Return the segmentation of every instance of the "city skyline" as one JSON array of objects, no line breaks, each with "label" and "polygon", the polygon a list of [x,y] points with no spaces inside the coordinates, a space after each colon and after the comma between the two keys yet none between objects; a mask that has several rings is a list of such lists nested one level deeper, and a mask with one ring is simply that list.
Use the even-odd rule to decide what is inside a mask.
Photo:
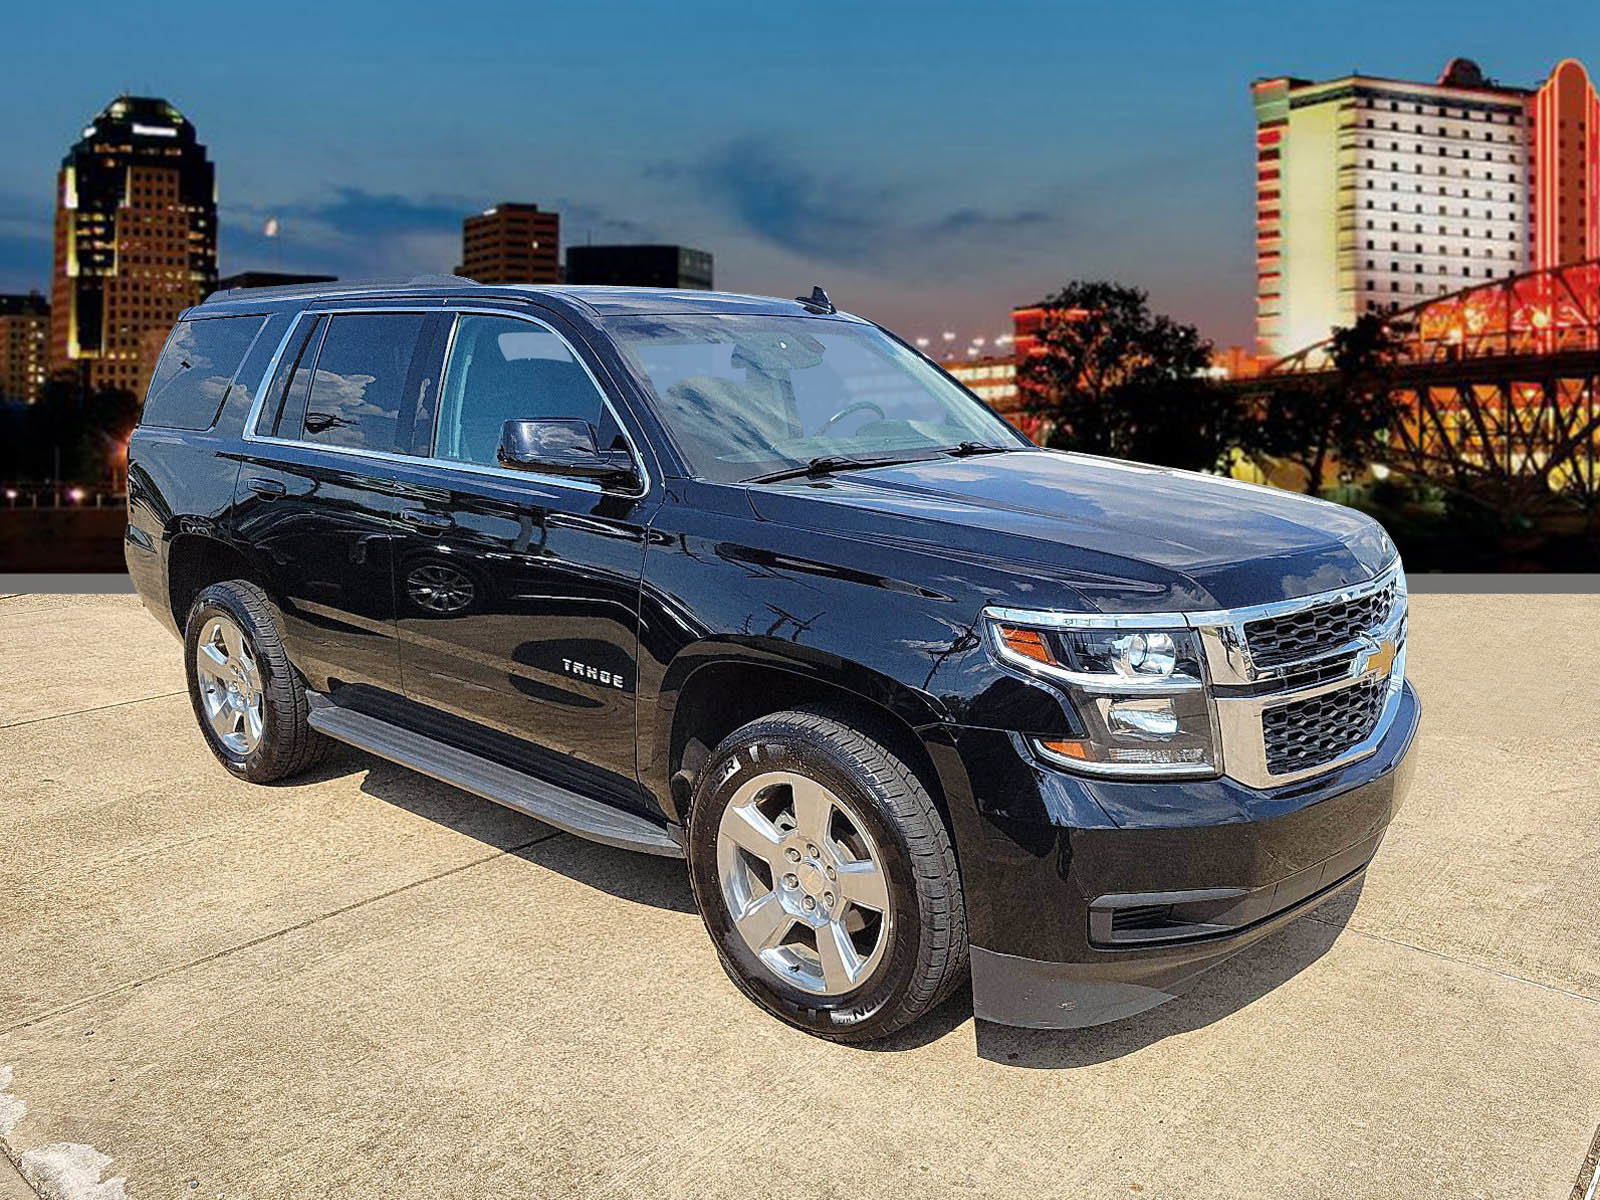
[{"label": "city skyline", "polygon": [[[219,171],[220,269],[325,272],[345,278],[449,270],[458,259],[461,218],[507,196],[561,212],[564,242],[679,242],[715,252],[719,287],[787,294],[821,281],[845,305],[912,335],[995,336],[1013,306],[1032,303],[1072,278],[1111,277],[1148,289],[1154,305],[1196,325],[1220,346],[1250,341],[1253,297],[1251,79],[1283,70],[1308,77],[1367,74],[1428,79],[1450,55],[1471,55],[1502,82],[1533,87],[1568,53],[1587,60],[1600,18],[1574,4],[1541,9],[1539,27],[1495,6],[1457,4],[1386,13],[1381,40],[1347,8],[1338,20],[1272,25],[1247,10],[1154,6],[1136,47],[1113,17],[1052,5],[1017,8],[991,34],[1002,53],[974,55],[973,31],[958,7],[889,5],[830,21],[824,4],[804,28],[728,5],[691,5],[673,17],[623,6],[549,15],[536,42],[508,7],[492,44],[416,5],[390,5],[381,46],[366,40],[370,5],[352,4],[326,16],[318,38],[286,45],[288,69],[243,73],[106,5],[75,9],[79,38],[64,37],[61,16],[32,9],[16,30],[14,79],[36,101],[31,119],[14,124],[0,169],[0,292],[48,286],[50,179],[75,131],[120,88],[166,97],[195,121]],[[206,29],[209,45],[247,35],[238,16],[177,4],[172,22]],[[427,59],[429,86],[416,88],[415,63]],[[260,235],[267,219],[279,220],[279,239]],[[70,44],[73,62],[52,62]]]}]

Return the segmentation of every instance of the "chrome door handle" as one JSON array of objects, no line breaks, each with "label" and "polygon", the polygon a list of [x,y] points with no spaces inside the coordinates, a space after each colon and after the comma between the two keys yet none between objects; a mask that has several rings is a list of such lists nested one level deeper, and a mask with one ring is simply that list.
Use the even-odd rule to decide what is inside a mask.
[{"label": "chrome door handle", "polygon": [[286,485],[280,480],[268,477],[257,477],[246,480],[246,486],[250,491],[265,500],[271,500],[283,497],[286,493]]},{"label": "chrome door handle", "polygon": [[425,510],[405,509],[400,512],[400,518],[405,522],[422,530],[434,532],[444,531],[453,527],[455,522],[449,515],[430,512]]}]

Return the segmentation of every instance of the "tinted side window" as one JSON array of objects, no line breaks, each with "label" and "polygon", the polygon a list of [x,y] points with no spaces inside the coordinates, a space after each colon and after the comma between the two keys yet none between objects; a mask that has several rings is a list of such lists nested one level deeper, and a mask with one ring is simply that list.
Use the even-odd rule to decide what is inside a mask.
[{"label": "tinted side window", "polygon": [[459,319],[441,398],[435,453],[437,457],[482,465],[495,465],[502,424],[509,419],[580,418],[595,428],[598,446],[612,445],[621,433],[610,419],[599,390],[563,340],[551,330],[526,321],[485,315],[463,315]]},{"label": "tinted side window", "polygon": [[193,430],[210,429],[222,406],[234,376],[266,318],[259,315],[230,317],[194,318],[177,323],[154,372],[141,415],[141,424]]},{"label": "tinted side window", "polygon": [[431,412],[431,395],[438,382],[443,340],[436,334],[445,321],[431,314],[396,313],[335,315],[330,317],[311,379],[302,428],[306,442],[388,452],[412,453],[418,412]]}]

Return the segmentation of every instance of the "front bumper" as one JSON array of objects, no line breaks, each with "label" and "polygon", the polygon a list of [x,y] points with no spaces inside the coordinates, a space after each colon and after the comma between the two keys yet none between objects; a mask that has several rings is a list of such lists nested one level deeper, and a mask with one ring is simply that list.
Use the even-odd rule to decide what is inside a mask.
[{"label": "front bumper", "polygon": [[[1359,883],[1410,783],[1409,751],[1421,716],[1415,691],[1406,683],[1395,718],[1373,754],[1346,767],[1273,791],[1253,790],[1228,779],[1153,784],[1094,780],[1049,770],[1029,760],[1003,733],[972,729],[956,730],[939,765],[947,792],[969,789],[951,804],[968,907],[975,1012],[982,1019],[1035,1028],[1080,1028],[1128,1017],[1174,998],[1224,959]],[[1111,931],[1117,905],[1179,914],[1163,932]]]}]

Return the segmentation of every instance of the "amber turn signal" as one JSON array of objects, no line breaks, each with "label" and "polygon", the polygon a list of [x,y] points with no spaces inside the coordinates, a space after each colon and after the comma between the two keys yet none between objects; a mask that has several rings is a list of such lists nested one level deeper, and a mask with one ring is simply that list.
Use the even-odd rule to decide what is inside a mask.
[{"label": "amber turn signal", "polygon": [[1044,749],[1056,755],[1082,761],[1090,760],[1086,743],[1079,741],[1049,741],[1041,740],[1038,744]]},{"label": "amber turn signal", "polygon": [[1006,625],[998,625],[996,630],[1005,647],[1022,656],[1044,664],[1050,664],[1055,661],[1041,633],[1037,630]]}]

